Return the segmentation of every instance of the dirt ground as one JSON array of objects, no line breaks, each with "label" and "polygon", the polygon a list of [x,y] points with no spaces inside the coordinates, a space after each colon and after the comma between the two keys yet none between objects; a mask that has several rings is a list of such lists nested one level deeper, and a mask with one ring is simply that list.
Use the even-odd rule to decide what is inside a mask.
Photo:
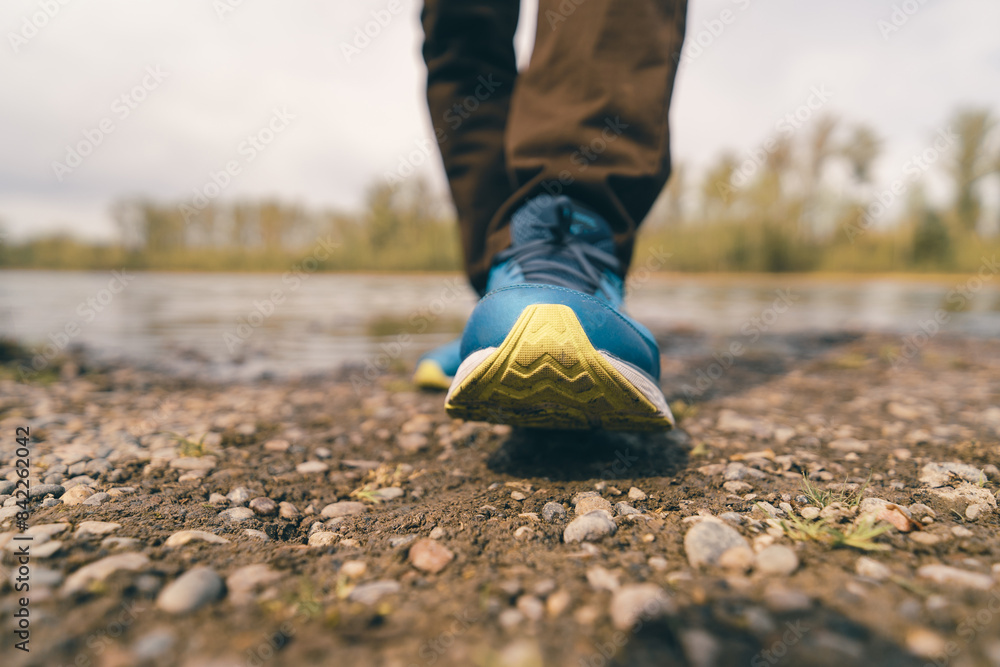
[{"label": "dirt ground", "polygon": [[[89,367],[85,356],[64,365],[57,376],[18,382],[11,360],[0,386],[1,479],[15,480],[15,427],[30,427],[33,483],[59,485],[31,500],[30,654],[15,649],[17,622],[15,516],[1,509],[3,665],[189,665],[573,666],[636,665],[911,665],[1000,666],[1000,519],[995,506],[1000,472],[1000,341],[937,336],[915,351],[899,337],[853,334],[766,336],[739,357],[726,356],[731,341],[687,330],[661,334],[665,389],[679,416],[679,428],[667,434],[512,432],[508,427],[451,421],[443,412],[443,395],[415,392],[403,374],[392,372],[359,384],[359,367],[312,378],[222,384],[125,366]],[[583,515],[598,525],[577,542],[568,526]]]}]

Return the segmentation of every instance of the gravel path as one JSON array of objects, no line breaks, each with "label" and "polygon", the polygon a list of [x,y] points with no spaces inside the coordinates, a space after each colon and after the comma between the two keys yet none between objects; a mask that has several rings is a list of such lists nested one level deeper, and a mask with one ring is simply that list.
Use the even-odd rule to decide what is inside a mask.
[{"label": "gravel path", "polygon": [[12,444],[16,426],[29,426],[32,438],[31,653],[14,650],[17,575],[13,443],[0,462],[0,602],[3,665],[344,665],[509,667],[635,665],[1000,665],[1000,469],[1000,342],[938,337],[905,364],[890,353],[900,340],[875,335],[772,339],[716,374],[717,356],[670,357],[671,346],[697,339],[699,349],[725,349],[725,343],[689,333],[665,338],[665,386],[680,418],[680,429],[664,435],[513,432],[507,427],[449,421],[440,395],[415,393],[401,375],[388,374],[359,389],[348,371],[319,379],[217,385],[125,367],[85,370],[67,364],[61,381],[27,384],[0,379],[0,434]]}]

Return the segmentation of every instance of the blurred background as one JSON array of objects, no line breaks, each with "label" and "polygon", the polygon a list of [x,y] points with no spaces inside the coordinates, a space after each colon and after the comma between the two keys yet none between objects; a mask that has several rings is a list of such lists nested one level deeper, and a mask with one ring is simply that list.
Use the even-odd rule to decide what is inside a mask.
[{"label": "blurred background", "polygon": [[[378,0],[281,5],[240,0],[152,2],[8,0],[0,10],[0,88],[0,336],[26,344],[41,368],[74,345],[105,354],[250,373],[316,370],[352,361],[384,370],[455,334],[475,299],[460,275],[457,239],[435,137],[445,119],[431,119],[425,107],[419,2]],[[631,284],[631,311],[655,327],[738,333],[783,290],[796,289],[793,308],[767,328],[788,331],[843,328],[890,330],[904,338],[937,316],[940,326],[975,335],[1000,335],[1000,269],[992,259],[1000,249],[1000,7],[990,0],[847,0],[831,3],[693,0],[671,115],[675,174],[645,224]],[[516,42],[522,67],[530,58],[537,2],[525,0]]]}]

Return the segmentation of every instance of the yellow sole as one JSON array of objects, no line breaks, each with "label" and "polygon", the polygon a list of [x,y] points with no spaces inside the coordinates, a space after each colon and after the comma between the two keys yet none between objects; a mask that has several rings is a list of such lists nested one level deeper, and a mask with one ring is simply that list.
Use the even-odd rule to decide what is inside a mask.
[{"label": "yellow sole", "polygon": [[445,374],[438,363],[429,359],[425,359],[418,364],[413,377],[413,381],[419,389],[430,390],[447,391],[451,384],[452,379]]},{"label": "yellow sole", "polygon": [[565,429],[597,429],[643,431],[664,430],[672,427],[673,421],[664,400],[660,409],[602,354],[594,348],[572,309],[562,304],[535,304],[525,309],[504,341],[450,391],[445,406],[449,416],[468,420],[492,422],[532,428]]}]

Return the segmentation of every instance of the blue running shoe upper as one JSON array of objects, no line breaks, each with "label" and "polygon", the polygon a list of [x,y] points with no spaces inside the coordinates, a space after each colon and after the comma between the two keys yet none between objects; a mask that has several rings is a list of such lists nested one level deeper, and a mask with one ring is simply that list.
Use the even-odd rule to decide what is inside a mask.
[{"label": "blue running shoe upper", "polygon": [[621,312],[624,287],[623,272],[614,252],[613,234],[607,222],[594,212],[565,196],[539,195],[514,212],[511,222],[511,246],[497,255],[488,280],[487,293],[473,311],[463,333],[460,355],[463,360],[477,350],[500,345],[524,309],[531,304],[563,304],[572,308],[594,347],[632,365],[654,380],[659,380],[659,351],[654,338],[647,329]]}]

